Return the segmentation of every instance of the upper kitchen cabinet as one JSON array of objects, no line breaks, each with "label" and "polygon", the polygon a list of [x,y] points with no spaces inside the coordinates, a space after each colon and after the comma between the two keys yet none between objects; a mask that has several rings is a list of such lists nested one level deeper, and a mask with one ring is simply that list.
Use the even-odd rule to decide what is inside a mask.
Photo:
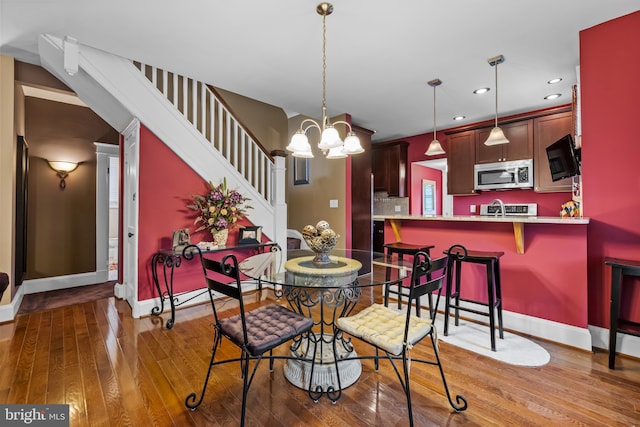
[{"label": "upper kitchen cabinet", "polygon": [[386,144],[373,145],[372,150],[372,171],[374,178],[374,191],[386,191],[390,197],[407,197],[407,153],[408,143],[403,141]]},{"label": "upper kitchen cabinet", "polygon": [[448,135],[447,150],[448,174],[447,179],[448,193],[452,195],[461,195],[474,194],[474,181],[473,176],[476,151],[476,143],[478,134],[476,130],[468,130],[470,131],[461,132]]},{"label": "upper kitchen cabinet", "polygon": [[534,188],[536,192],[563,192],[572,190],[572,178],[567,178],[554,182],[552,180],[548,160],[546,153],[546,148],[559,139],[568,134],[572,134],[572,111],[566,111],[541,117],[534,119],[535,134],[534,143]]},{"label": "upper kitchen cabinet", "polygon": [[487,146],[484,143],[488,138],[493,126],[477,130],[476,155],[476,163],[489,163],[533,158],[534,132],[534,124],[532,119],[503,124],[499,124],[506,137],[510,142],[506,144]]}]

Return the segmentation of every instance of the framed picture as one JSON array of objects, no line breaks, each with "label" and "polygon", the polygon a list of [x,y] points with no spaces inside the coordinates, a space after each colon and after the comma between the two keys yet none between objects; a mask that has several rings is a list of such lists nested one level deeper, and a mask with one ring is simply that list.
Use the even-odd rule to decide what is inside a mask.
[{"label": "framed picture", "polygon": [[261,230],[263,226],[246,226],[240,229],[239,240],[239,244],[253,244],[261,242],[262,234]]},{"label": "framed picture", "polygon": [[309,184],[309,158],[303,158],[293,157],[293,167],[294,185]]}]

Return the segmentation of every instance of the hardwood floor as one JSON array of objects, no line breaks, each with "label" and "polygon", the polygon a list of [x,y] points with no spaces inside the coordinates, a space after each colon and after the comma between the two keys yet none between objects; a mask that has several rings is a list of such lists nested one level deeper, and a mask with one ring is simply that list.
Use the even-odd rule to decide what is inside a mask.
[{"label": "hardwood floor", "polygon": [[[149,317],[133,319],[127,302],[110,298],[18,315],[14,322],[0,324],[0,403],[70,403],[71,426],[239,426],[241,382],[237,363],[215,367],[203,404],[195,412],[185,409],[184,399],[192,391],[200,392],[210,355],[212,333],[210,305],[206,304],[178,310],[173,330],[167,330],[161,318]],[[449,407],[436,368],[415,363],[411,367],[413,408],[416,426],[552,426],[573,425],[596,426],[630,426],[640,424],[640,361],[618,356],[616,371],[607,369],[607,352],[590,353],[542,341],[536,341],[551,353],[551,363],[539,368],[525,368],[508,365],[441,342],[439,346],[452,394],[463,394],[470,404],[466,412],[456,413]],[[305,392],[289,384],[283,376],[281,360],[272,374],[268,372],[268,362],[261,365],[249,393],[246,425],[263,426],[407,426],[405,398],[390,364],[382,362],[380,372],[374,372],[372,361],[364,361],[361,378],[345,391],[335,406],[325,398],[314,404]],[[412,350],[413,357],[428,356],[430,345],[422,342]],[[239,353],[226,341],[220,350],[222,358]],[[356,349],[361,354],[371,353],[370,348],[357,342]]]}]

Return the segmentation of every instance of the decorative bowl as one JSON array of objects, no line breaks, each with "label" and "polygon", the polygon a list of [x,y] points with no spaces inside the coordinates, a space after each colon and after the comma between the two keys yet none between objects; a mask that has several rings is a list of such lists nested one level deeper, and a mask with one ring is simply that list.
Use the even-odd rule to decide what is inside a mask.
[{"label": "decorative bowl", "polygon": [[318,264],[326,264],[331,262],[328,256],[328,254],[335,246],[339,237],[330,227],[327,221],[319,221],[316,226],[310,225],[305,226],[302,232],[303,237],[305,241],[311,249],[316,255],[312,262]]}]

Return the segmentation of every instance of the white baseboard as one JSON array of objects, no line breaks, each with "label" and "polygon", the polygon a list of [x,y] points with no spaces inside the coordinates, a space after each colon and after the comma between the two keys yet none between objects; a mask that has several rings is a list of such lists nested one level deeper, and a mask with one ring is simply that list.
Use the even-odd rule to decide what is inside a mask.
[{"label": "white baseboard", "polygon": [[101,283],[105,282],[104,278],[106,270],[104,271],[100,271],[77,274],[36,279],[25,280],[19,288],[24,288],[24,294],[30,294],[49,291]]},{"label": "white baseboard", "polygon": [[[523,333],[531,336],[563,344],[592,352],[592,338],[588,328],[583,328],[512,312],[503,310],[503,326],[506,330]],[[462,312],[461,317],[482,323],[488,323],[488,317],[468,312]],[[476,309],[483,308],[475,304],[461,301],[460,305],[464,307]],[[421,304],[423,312],[428,312],[428,307]],[[439,311],[444,312],[442,305]]]},{"label": "white baseboard", "polygon": [[[616,341],[616,352],[622,354],[638,358],[640,358],[640,337],[626,334],[618,333]],[[589,325],[589,330],[593,338],[593,346],[597,348],[608,350],[609,346],[609,329],[595,326]]]},{"label": "white baseboard", "polygon": [[9,304],[0,305],[0,323],[12,321],[14,320],[16,316],[24,296],[24,290],[22,286],[19,286],[12,300]]}]

